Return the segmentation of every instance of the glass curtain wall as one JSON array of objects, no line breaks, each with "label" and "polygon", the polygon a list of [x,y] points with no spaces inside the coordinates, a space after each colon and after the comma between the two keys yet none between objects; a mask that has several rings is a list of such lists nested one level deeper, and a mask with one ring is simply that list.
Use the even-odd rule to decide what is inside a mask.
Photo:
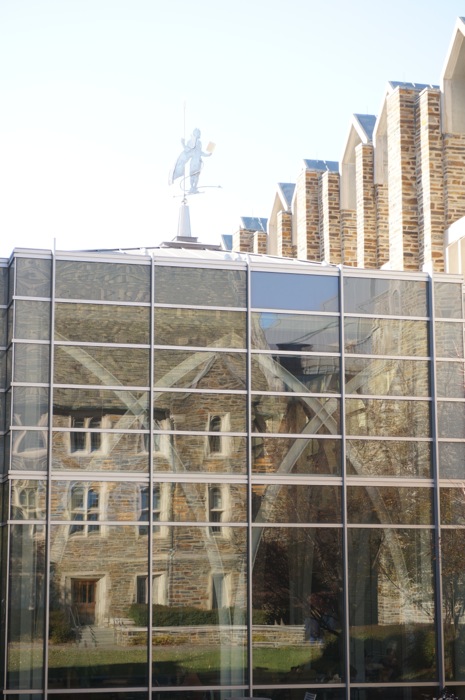
[{"label": "glass curtain wall", "polygon": [[341,700],[351,693],[355,699],[433,697],[443,681],[464,697],[465,515],[463,480],[465,411],[462,284],[439,278],[432,287],[426,276],[338,270],[300,264],[292,270],[275,264],[180,259],[166,262],[156,258],[120,256],[83,260],[16,257],[10,270],[1,267],[0,404],[3,487],[2,590],[5,649],[4,685],[9,697],[143,698],[216,699],[252,695],[280,700]]}]

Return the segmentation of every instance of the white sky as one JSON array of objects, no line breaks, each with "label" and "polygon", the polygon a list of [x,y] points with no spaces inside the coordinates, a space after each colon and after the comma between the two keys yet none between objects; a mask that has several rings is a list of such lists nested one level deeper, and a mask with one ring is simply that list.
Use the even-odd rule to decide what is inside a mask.
[{"label": "white sky", "polygon": [[167,185],[168,174],[181,150],[186,103],[186,137],[199,126],[204,146],[210,141],[217,143],[213,156],[206,160],[199,184],[223,186],[190,198],[192,233],[204,241],[217,242],[220,234],[234,233],[242,216],[270,216],[277,181],[295,181],[303,158],[340,160],[353,112],[378,114],[387,80],[439,83],[456,18],[465,13],[462,0],[391,0],[387,3],[370,0],[82,0],[0,0],[0,257],[8,257],[14,247],[52,248],[55,238],[57,249],[84,249],[155,245],[176,235],[180,187]]}]

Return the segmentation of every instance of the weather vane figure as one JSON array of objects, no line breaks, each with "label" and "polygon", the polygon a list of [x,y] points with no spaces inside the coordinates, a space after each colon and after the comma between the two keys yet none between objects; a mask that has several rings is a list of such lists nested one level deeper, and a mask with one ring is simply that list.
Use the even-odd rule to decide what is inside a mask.
[{"label": "weather vane figure", "polygon": [[[203,157],[210,157],[215,147],[213,143],[209,143],[205,153],[202,149],[202,145],[200,139],[201,133],[199,129],[195,128],[189,140],[186,142],[184,138],[180,140],[184,148],[178,157],[173,170],[170,172],[169,181],[170,186],[177,178],[183,178],[182,187],[185,194],[199,194],[198,183],[201,171],[203,167]],[[190,187],[186,191],[186,182],[188,178],[185,174],[185,168],[189,162],[189,183]]]}]

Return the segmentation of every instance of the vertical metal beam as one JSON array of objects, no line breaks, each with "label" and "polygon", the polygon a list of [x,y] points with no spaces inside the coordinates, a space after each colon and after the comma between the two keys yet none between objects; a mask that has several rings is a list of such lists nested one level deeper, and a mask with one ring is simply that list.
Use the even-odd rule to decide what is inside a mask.
[{"label": "vertical metal beam", "polygon": [[153,660],[153,651],[152,638],[153,622],[152,618],[153,610],[153,603],[152,599],[153,591],[153,492],[154,484],[153,461],[154,444],[153,425],[154,381],[154,311],[155,289],[155,261],[153,253],[151,257],[150,294],[150,346],[149,369],[150,374],[149,379],[149,404],[148,417],[150,433],[149,434],[149,526],[148,549],[148,624],[147,632],[148,656],[148,697],[151,698],[152,688]]},{"label": "vertical metal beam", "polygon": [[252,493],[251,489],[252,461],[252,430],[251,389],[251,274],[250,257],[246,254],[246,355],[247,361],[246,370],[247,404],[246,410],[247,440],[247,564],[246,568],[247,576],[247,653],[249,696],[253,696],[253,677],[252,622],[252,612],[253,608],[252,591],[253,562],[252,557]]}]

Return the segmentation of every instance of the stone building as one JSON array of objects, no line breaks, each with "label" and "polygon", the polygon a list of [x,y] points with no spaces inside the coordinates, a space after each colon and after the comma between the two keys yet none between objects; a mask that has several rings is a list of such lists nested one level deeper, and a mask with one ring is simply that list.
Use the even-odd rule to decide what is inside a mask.
[{"label": "stone building", "polygon": [[388,82],[379,115],[353,114],[340,163],[323,160],[304,160],[295,183],[279,183],[266,228],[266,235],[249,220],[247,229],[243,222],[234,237],[233,250],[246,252],[266,252],[279,256],[365,268],[382,268],[398,270],[421,270],[461,272],[465,235],[465,18],[458,18],[442,76],[441,86],[401,82]]}]

